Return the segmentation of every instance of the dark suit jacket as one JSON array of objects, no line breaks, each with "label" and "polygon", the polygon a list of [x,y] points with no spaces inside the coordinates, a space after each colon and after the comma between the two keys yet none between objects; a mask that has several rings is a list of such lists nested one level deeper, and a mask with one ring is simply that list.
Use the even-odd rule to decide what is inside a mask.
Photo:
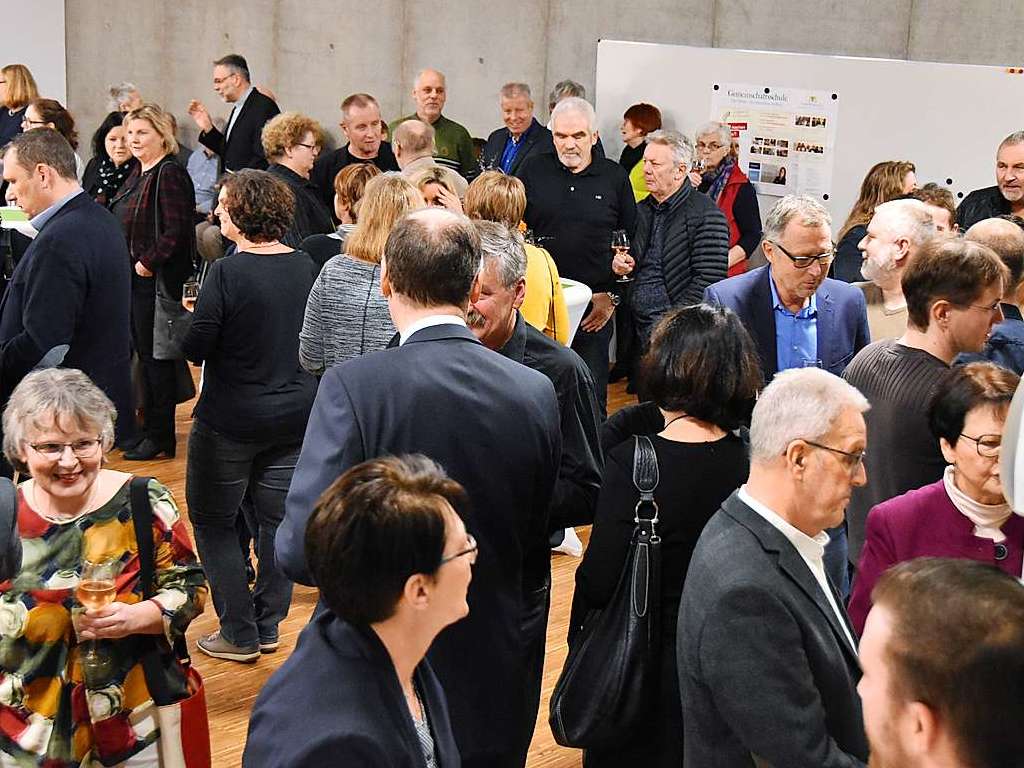
[{"label": "dark suit jacket", "polygon": [[[451,703],[453,729],[463,758],[492,759],[501,766],[521,748],[524,755],[536,714],[540,669],[534,682],[530,655],[543,647],[550,564],[547,519],[560,456],[559,418],[555,392],[548,378],[483,347],[467,328],[453,324],[420,329],[404,345],[351,359],[328,370],[321,381],[286,502],[286,514],[276,536],[277,564],[294,580],[310,584],[304,553],[305,528],[317,497],[345,470],[363,461],[388,454],[422,453],[440,463],[466,490],[471,505],[459,512],[481,548],[469,590],[469,617],[445,630],[432,645],[430,659]],[[544,609],[535,629],[525,632],[520,625],[540,607]]]},{"label": "dark suit jacket", "polygon": [[[555,152],[551,132],[534,118],[525,136],[521,141],[523,142],[509,168],[508,175],[515,175],[524,160],[535,154]],[[482,168],[489,169],[500,169],[502,156],[510,133],[508,129],[503,127],[492,132],[488,138],[481,155],[480,163]]]},{"label": "dark suit jacket", "polygon": [[[395,670],[389,654],[373,630],[356,627],[325,611],[303,630],[294,652],[263,686],[252,711],[243,761],[244,768],[319,768],[323,766],[345,766],[349,768],[420,768],[423,764],[423,753]],[[430,723],[438,765],[447,768],[460,768],[460,760],[451,730],[445,696],[427,660],[422,661],[413,674]]]},{"label": "dark suit jacket", "polygon": [[130,261],[122,228],[115,217],[83,192],[70,200],[43,227],[19,261],[0,306],[0,392],[4,403],[24,376],[36,367],[62,367],[82,369],[107,395],[116,406],[121,424],[130,424],[133,417],[130,378]]},{"label": "dark suit jacket", "polygon": [[221,160],[221,171],[235,171],[245,168],[267,169],[267,162],[261,140],[261,133],[265,123],[280,112],[278,105],[268,97],[254,89],[243,106],[227,139],[216,127],[199,135],[199,141],[218,155]]},{"label": "dark suit jacket", "polygon": [[[821,360],[825,369],[840,376],[855,354],[870,342],[865,299],[859,288],[827,277],[817,291],[817,359]],[[704,301],[711,304],[727,306],[737,313],[757,345],[766,383],[778,372],[775,319],[770,284],[770,268],[768,265],[714,284],[704,290]]]},{"label": "dark suit jacket", "polygon": [[[680,606],[677,648],[684,728],[686,768],[740,767],[766,764],[775,768],[863,768],[868,752],[857,685],[861,674],[856,650],[846,639],[837,617],[804,560],[784,535],[733,494],[705,527],[691,559]],[[833,588],[838,605],[843,603]]]}]

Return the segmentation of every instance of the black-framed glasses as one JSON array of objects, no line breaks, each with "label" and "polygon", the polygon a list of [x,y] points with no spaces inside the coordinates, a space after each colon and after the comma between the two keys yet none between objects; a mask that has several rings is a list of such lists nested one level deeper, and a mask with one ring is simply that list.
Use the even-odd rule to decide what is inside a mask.
[{"label": "black-framed glasses", "polygon": [[1001,448],[1001,435],[993,434],[985,434],[975,437],[960,432],[959,437],[963,437],[975,443],[977,452],[981,457],[992,458],[999,456]]},{"label": "black-framed glasses", "polygon": [[301,142],[296,142],[295,146],[299,146],[304,147],[308,149],[315,154],[319,154],[319,147],[314,144],[309,144]]},{"label": "black-framed glasses", "polygon": [[47,125],[49,121],[45,121],[33,120],[27,117],[23,117],[21,123],[23,125]]},{"label": "black-framed glasses", "polygon": [[470,561],[475,563],[475,557],[478,551],[478,545],[476,540],[471,534],[467,534],[467,547],[464,549],[451,555],[441,559],[439,566],[452,561],[463,556],[472,555],[474,560]]},{"label": "black-framed glasses", "polygon": [[835,243],[828,252],[820,254],[816,256],[795,256],[777,241],[768,240],[775,246],[787,257],[788,257],[797,269],[804,269],[809,268],[814,262],[819,262],[823,268],[827,268],[835,256]]},{"label": "black-framed glasses", "polygon": [[66,443],[56,442],[34,443],[27,443],[31,448],[42,456],[52,461],[58,460],[63,456],[65,448],[70,448],[75,458],[88,458],[94,455],[101,443],[101,436],[91,439],[83,439]]},{"label": "black-framed glasses", "polygon": [[851,474],[855,473],[863,464],[866,454],[866,450],[850,452],[808,440],[802,440],[807,444],[820,449],[845,457],[847,467]]}]

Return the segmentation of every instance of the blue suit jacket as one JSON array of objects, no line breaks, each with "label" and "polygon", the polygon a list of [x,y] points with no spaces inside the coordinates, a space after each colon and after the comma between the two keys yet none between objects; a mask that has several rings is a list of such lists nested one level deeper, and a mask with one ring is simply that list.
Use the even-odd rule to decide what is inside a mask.
[{"label": "blue suit jacket", "polygon": [[4,402],[24,376],[36,367],[64,367],[81,369],[111,398],[119,415],[119,426],[132,420],[130,372],[130,260],[122,228],[112,214],[83,193],[69,200],[42,228],[16,267],[0,306],[0,388]]},{"label": "blue suit jacket", "polygon": [[525,747],[537,712],[531,654],[543,647],[550,568],[548,518],[561,452],[558,408],[554,388],[547,377],[482,346],[466,327],[444,324],[419,330],[403,345],[359,357],[329,369],[321,381],[286,502],[286,515],[276,534],[277,564],[294,580],[310,583],[304,552],[305,527],[318,497],[344,470],[378,456],[421,453],[438,462],[466,490],[470,505],[458,511],[480,545],[469,592],[470,616],[445,630],[433,644],[429,656],[450,700],[454,733],[463,758],[492,759],[494,766]]},{"label": "blue suit jacket", "polygon": [[[817,291],[817,356],[825,369],[840,376],[856,353],[870,342],[865,299],[860,290],[844,282],[826,278]],[[704,290],[704,302],[725,306],[736,312],[755,342],[761,360],[765,381],[770,381],[778,371],[775,320],[771,292],[769,267],[765,266],[711,285]]]},{"label": "blue suit jacket", "polygon": [[[374,631],[349,624],[326,611],[305,627],[294,652],[266,683],[258,696],[251,715],[243,762],[244,768],[318,768],[322,766],[345,766],[349,768],[418,768],[424,764],[422,750],[393,663]],[[460,759],[452,734],[444,693],[428,662],[423,660],[413,673],[430,723],[438,765],[447,768],[460,768]]]}]

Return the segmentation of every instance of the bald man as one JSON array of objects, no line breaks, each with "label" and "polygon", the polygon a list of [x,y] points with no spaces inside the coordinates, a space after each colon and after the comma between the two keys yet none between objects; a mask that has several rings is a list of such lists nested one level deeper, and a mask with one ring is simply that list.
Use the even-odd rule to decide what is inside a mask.
[{"label": "bald man", "polygon": [[434,158],[441,165],[457,172],[469,181],[479,173],[479,165],[474,151],[471,137],[466,128],[442,115],[447,96],[445,75],[437,70],[428,68],[421,71],[417,76],[413,86],[412,95],[416,108],[416,113],[397,119],[389,125],[389,131],[392,136],[397,126],[406,120],[417,119],[432,126],[434,130],[435,149]]},{"label": "bald man", "polygon": [[982,220],[970,227],[965,234],[966,239],[983,244],[994,250],[1010,271],[1010,279],[1004,290],[1000,304],[1004,319],[993,327],[984,349],[979,353],[962,353],[955,361],[957,365],[979,361],[991,361],[1020,375],[1024,373],[1024,318],[1020,309],[1021,282],[1024,271],[1024,231],[1019,224],[1008,218],[999,217]]}]

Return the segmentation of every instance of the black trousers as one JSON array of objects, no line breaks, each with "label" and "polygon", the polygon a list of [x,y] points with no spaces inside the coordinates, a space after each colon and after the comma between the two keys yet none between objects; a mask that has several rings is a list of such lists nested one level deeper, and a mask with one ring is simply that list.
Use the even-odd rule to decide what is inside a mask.
[{"label": "black trousers", "polygon": [[135,349],[140,361],[143,417],[142,436],[151,440],[163,449],[173,447],[175,443],[174,422],[176,399],[176,367],[180,362],[153,359],[153,340],[155,301],[155,278],[142,278],[133,272],[132,291],[132,332]]}]

